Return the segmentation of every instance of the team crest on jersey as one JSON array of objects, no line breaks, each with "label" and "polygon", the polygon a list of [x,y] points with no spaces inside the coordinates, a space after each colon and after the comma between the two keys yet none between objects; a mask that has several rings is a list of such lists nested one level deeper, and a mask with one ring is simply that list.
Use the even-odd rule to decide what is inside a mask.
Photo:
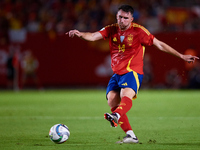
[{"label": "team crest on jersey", "polygon": [[128,34],[127,41],[128,45],[131,46],[133,41],[133,35],[131,33],[129,36]]}]

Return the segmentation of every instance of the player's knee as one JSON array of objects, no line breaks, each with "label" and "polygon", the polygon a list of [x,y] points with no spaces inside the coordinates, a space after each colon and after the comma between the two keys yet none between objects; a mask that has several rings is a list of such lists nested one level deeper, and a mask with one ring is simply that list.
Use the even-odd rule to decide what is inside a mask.
[{"label": "player's knee", "polygon": [[115,107],[119,105],[119,103],[113,99],[108,99],[108,104],[110,108],[111,108]]},{"label": "player's knee", "polygon": [[130,97],[128,98],[133,99],[136,95],[136,93],[133,89],[129,88],[125,88],[121,90],[120,96],[121,98],[127,96],[125,97]]},{"label": "player's knee", "polygon": [[108,102],[109,107],[112,108],[118,106],[120,102],[120,99],[115,97],[109,97],[107,102]]},{"label": "player's knee", "polygon": [[120,100],[120,96],[119,93],[114,91],[110,91],[107,95],[108,103],[109,107],[111,108],[115,107],[119,105],[121,98]]}]

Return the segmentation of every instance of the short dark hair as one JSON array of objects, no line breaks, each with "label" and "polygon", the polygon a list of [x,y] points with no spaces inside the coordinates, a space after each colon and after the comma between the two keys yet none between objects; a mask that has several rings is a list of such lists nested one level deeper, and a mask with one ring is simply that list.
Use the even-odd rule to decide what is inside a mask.
[{"label": "short dark hair", "polygon": [[129,5],[128,5],[124,4],[126,5],[121,5],[118,9],[118,11],[121,10],[128,13],[129,11],[133,16],[134,11],[133,7]]}]

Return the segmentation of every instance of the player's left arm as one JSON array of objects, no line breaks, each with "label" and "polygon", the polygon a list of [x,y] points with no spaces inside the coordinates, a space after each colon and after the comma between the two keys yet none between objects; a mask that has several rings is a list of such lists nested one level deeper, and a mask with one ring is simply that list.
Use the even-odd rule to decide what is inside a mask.
[{"label": "player's left arm", "polygon": [[178,57],[190,63],[190,62],[194,62],[196,60],[194,59],[199,59],[199,57],[190,55],[184,55],[180,53],[173,48],[168,45],[165,43],[161,41],[154,37],[153,41],[153,45],[159,49],[160,50],[173,55]]}]

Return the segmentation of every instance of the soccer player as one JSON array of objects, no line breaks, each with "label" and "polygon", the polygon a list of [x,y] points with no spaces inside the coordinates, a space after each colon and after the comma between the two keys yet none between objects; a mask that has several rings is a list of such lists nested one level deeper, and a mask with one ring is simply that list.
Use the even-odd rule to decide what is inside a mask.
[{"label": "soccer player", "polygon": [[77,30],[70,30],[67,34],[71,37],[77,36],[85,40],[90,41],[94,41],[102,39],[109,39],[110,52],[111,56],[111,66],[114,74],[111,78],[107,87],[107,94],[106,92],[109,107],[111,108],[111,113],[105,113],[104,116],[111,124],[112,127],[115,127],[119,124],[122,129],[126,134],[122,141],[117,142],[120,143],[138,143],[139,141],[133,131],[126,114],[132,107],[132,100],[135,99],[143,79],[143,59],[145,46],[151,46],[153,45],[157,48],[162,51],[173,55],[184,60],[185,61],[190,63],[195,61],[195,59],[199,59],[198,57],[189,55],[184,55],[180,53],[165,43],[159,40],[150,33],[147,29],[140,25],[133,22],[134,18],[133,17],[134,9],[129,5],[123,5],[118,8],[118,11],[116,16],[117,20],[117,23],[107,26],[96,32],[81,32]]}]

